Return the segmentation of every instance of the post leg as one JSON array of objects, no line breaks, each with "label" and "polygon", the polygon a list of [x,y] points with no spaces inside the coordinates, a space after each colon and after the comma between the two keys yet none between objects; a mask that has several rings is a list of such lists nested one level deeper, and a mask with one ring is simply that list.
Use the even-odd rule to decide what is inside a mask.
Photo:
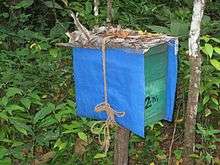
[{"label": "post leg", "polygon": [[114,165],[128,165],[128,147],[130,131],[124,128],[120,127],[118,127],[115,138],[114,155]]}]

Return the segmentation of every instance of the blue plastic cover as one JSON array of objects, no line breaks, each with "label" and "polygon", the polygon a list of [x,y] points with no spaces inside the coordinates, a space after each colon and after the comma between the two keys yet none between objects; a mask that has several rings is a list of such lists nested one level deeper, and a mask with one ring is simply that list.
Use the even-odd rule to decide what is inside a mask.
[{"label": "blue plastic cover", "polygon": [[[130,130],[134,133],[143,137],[144,137],[144,129],[145,125],[144,121],[145,105],[145,82],[144,67],[144,51],[137,51],[133,49],[116,49],[107,49],[106,52],[107,85],[108,97],[108,101],[115,111],[125,112],[125,116],[121,117],[115,117],[118,124]],[[95,112],[95,106],[104,101],[103,81],[102,64],[102,54],[101,49],[81,48],[73,48],[73,60],[76,94],[77,116],[86,117],[99,120],[106,120],[107,116],[105,112]],[[172,120],[175,98],[177,71],[177,51],[178,45],[177,40],[172,40],[166,44],[168,44],[167,54],[168,56],[167,81],[166,94],[167,98],[166,103],[166,115],[164,119],[170,121]]]},{"label": "blue plastic cover", "polygon": [[[111,106],[117,111],[121,111],[125,112],[125,116],[121,117],[116,117],[116,122],[122,126],[141,136],[144,136],[144,98],[145,100],[144,91],[144,58],[143,51],[137,51],[130,49],[107,49],[106,52],[107,83],[108,87],[108,101]],[[102,54],[100,49],[78,48],[73,48],[73,55],[74,75],[75,81],[76,95],[77,113],[79,116],[92,118],[100,120],[105,120],[107,116],[106,116],[105,112],[100,112],[98,113],[94,111],[96,105],[104,101],[103,83],[102,64]]]},{"label": "blue plastic cover", "polygon": [[168,61],[167,78],[167,102],[166,115],[165,120],[172,121],[173,117],[174,106],[175,102],[175,95],[176,91],[177,75],[178,71],[177,68],[177,60],[178,44],[178,40],[170,40],[168,43]]}]

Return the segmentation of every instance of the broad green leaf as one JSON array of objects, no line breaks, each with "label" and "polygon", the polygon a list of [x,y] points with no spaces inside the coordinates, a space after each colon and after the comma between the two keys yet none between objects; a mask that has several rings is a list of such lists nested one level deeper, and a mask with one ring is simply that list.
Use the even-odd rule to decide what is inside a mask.
[{"label": "broad green leaf", "polygon": [[66,5],[64,6],[68,6],[68,0],[60,0]]},{"label": "broad green leaf", "polygon": [[219,105],[219,103],[217,99],[213,97],[211,97],[211,100],[217,105]]},{"label": "broad green leaf", "polygon": [[174,153],[177,160],[180,160],[182,156],[182,150],[177,149],[173,151],[175,152]]},{"label": "broad green leaf", "polygon": [[165,160],[166,159],[166,155],[162,153],[160,154],[155,155],[157,159],[161,161],[161,160]]},{"label": "broad green leaf", "polygon": [[88,0],[85,4],[85,11],[88,15],[89,14],[92,12],[92,3],[89,1]]},{"label": "broad green leaf", "polygon": [[212,144],[213,145],[209,145],[208,148],[214,150],[217,148],[216,145]]},{"label": "broad green leaf", "polygon": [[74,108],[75,107],[75,103],[71,100],[68,99],[67,102],[70,107]]},{"label": "broad green leaf", "polygon": [[213,135],[218,134],[220,133],[220,130],[214,129],[213,129],[208,132],[210,132],[209,135]]},{"label": "broad green leaf", "polygon": [[30,95],[32,97],[30,98],[36,99],[34,100],[40,101],[41,98],[40,97],[36,92],[34,92]]},{"label": "broad green leaf", "polygon": [[60,24],[56,24],[50,31],[50,37],[53,38],[58,38],[62,36],[65,32],[65,28],[64,30],[63,28]]},{"label": "broad green leaf", "polygon": [[94,156],[94,160],[95,159],[105,158],[107,155],[103,153],[98,153]]},{"label": "broad green leaf", "polygon": [[199,158],[201,157],[197,154],[191,154],[190,157],[193,158]]},{"label": "broad green leaf", "polygon": [[18,88],[12,87],[11,87],[7,89],[6,95],[8,98],[11,97],[15,96],[17,94],[22,95],[22,90]]},{"label": "broad green leaf", "polygon": [[23,128],[16,125],[13,126],[17,129],[17,130],[25,135],[29,134],[26,132],[28,131]]},{"label": "broad green leaf", "polygon": [[1,162],[0,161],[1,165],[11,165],[12,163],[11,164],[12,160],[11,159],[7,157],[8,158],[5,158],[0,160]]},{"label": "broad green leaf", "polygon": [[56,106],[56,110],[64,109],[66,107],[66,103],[62,103]]},{"label": "broad green leaf", "polygon": [[54,5],[52,1],[45,1],[44,4],[49,8],[62,9],[63,9],[58,3],[54,2]]},{"label": "broad green leaf", "polygon": [[203,105],[205,105],[209,100],[210,99],[208,95],[206,95],[203,99]]},{"label": "broad green leaf", "polygon": [[58,147],[62,142],[60,138],[55,142],[54,147],[54,148]]},{"label": "broad green leaf", "polygon": [[179,36],[186,36],[188,33],[189,28],[189,24],[185,22],[181,21],[172,21],[170,27],[170,31],[172,35]]},{"label": "broad green leaf", "polygon": [[197,144],[194,146],[198,149],[203,149],[205,147],[201,144]]},{"label": "broad green leaf", "polygon": [[209,36],[205,35],[207,36],[203,36],[202,35],[201,40],[204,40],[206,43],[209,42],[210,38],[210,36]]},{"label": "broad green leaf", "polygon": [[82,130],[78,129],[73,129],[75,130],[67,130],[62,132],[63,134],[76,133],[80,132]]},{"label": "broad green leaf", "polygon": [[54,124],[57,124],[58,121],[52,116],[49,116],[43,119],[42,120],[39,124],[38,127],[42,128],[45,127],[45,128],[50,126]]},{"label": "broad green leaf", "polygon": [[62,118],[69,117],[73,115],[74,113],[74,112],[71,108],[67,107],[66,109],[62,110],[60,110],[57,114],[56,112],[55,116],[58,121],[61,121]]},{"label": "broad green leaf", "polygon": [[28,130],[30,133],[31,129],[28,125],[27,125],[24,123],[19,122],[15,120],[11,120],[10,118],[10,123],[14,125],[14,126],[17,130],[25,135],[28,135]]},{"label": "broad green leaf", "polygon": [[220,47],[214,47],[214,49],[216,53],[220,54]]},{"label": "broad green leaf", "polygon": [[34,1],[35,0],[24,0],[22,1],[17,4],[16,3],[15,9],[26,8],[32,5]]},{"label": "broad green leaf", "polygon": [[220,39],[216,38],[211,38],[212,40],[218,43],[220,43]]},{"label": "broad green leaf", "polygon": [[86,134],[83,132],[78,132],[78,135],[80,139],[86,142],[88,142],[88,138]]},{"label": "broad green leaf", "polygon": [[5,112],[0,112],[0,120],[3,119],[7,121],[9,118]]},{"label": "broad green leaf", "polygon": [[21,29],[23,30],[19,30],[17,34],[18,35],[21,37],[22,37],[27,40],[34,39],[42,40],[42,41],[47,39],[39,32],[35,32],[27,29]]},{"label": "broad green leaf", "polygon": [[149,28],[153,31],[157,33],[170,34],[170,32],[168,28],[167,27],[159,26],[151,25],[153,26],[146,26]]},{"label": "broad green leaf", "polygon": [[[3,157],[7,155],[8,153],[8,149],[4,148],[6,147],[0,146],[0,159],[3,159]],[[0,160],[0,161],[1,161],[2,160]]]},{"label": "broad green leaf", "polygon": [[64,148],[66,147],[67,143],[61,141],[60,137],[56,142],[54,146],[54,148],[57,148],[58,146],[59,150],[65,149]]},{"label": "broad green leaf", "polygon": [[19,160],[25,160],[26,158],[23,154],[23,152],[21,152],[23,148],[24,147],[20,146],[18,147],[13,148],[10,150],[10,154],[15,158]]},{"label": "broad green leaf", "polygon": [[25,108],[29,109],[31,105],[31,103],[30,99],[26,98],[23,98],[20,100],[21,102],[25,107]]},{"label": "broad green leaf", "polygon": [[213,50],[213,48],[211,44],[205,44],[204,49],[203,47],[203,52],[209,56],[211,58],[212,58]]},{"label": "broad green leaf", "polygon": [[12,115],[12,112],[15,111],[19,111],[23,112],[26,110],[24,108],[18,105],[13,105],[15,104],[11,105],[10,105],[5,108],[5,109],[8,113]]},{"label": "broad green leaf", "polygon": [[220,62],[218,60],[214,59],[210,60],[211,64],[218,70],[220,71]]},{"label": "broad green leaf", "polygon": [[70,130],[74,129],[79,128],[82,126],[82,123],[77,121],[74,121],[70,124],[63,124],[62,126],[66,129]]},{"label": "broad green leaf", "polygon": [[48,103],[48,105],[40,110],[40,111],[37,112],[34,118],[34,122],[35,124],[40,120],[42,119],[55,110],[55,105],[51,103]]},{"label": "broad green leaf", "polygon": [[8,103],[9,102],[8,97],[5,96],[1,98],[0,105],[2,105],[6,106]]},{"label": "broad green leaf", "polygon": [[12,143],[14,141],[4,138],[5,139],[0,138],[0,142],[8,143]]},{"label": "broad green leaf", "polygon": [[11,147],[15,147],[23,145],[25,143],[17,141],[13,141],[13,143]]},{"label": "broad green leaf", "polygon": [[7,110],[14,111],[15,110],[24,111],[24,108],[18,105],[14,104],[12,105],[10,105],[6,107]]},{"label": "broad green leaf", "polygon": [[4,12],[3,14],[2,12],[2,16],[5,18],[8,18],[9,17],[9,13]]},{"label": "broad green leaf", "polygon": [[213,158],[212,154],[211,156],[207,151],[206,153],[206,157],[205,155],[206,162],[207,160],[210,165],[211,163],[211,161]]},{"label": "broad green leaf", "polygon": [[207,108],[206,110],[205,108],[205,117],[207,117],[211,114],[211,110]]},{"label": "broad green leaf", "polygon": [[58,49],[54,48],[53,48],[49,50],[50,55],[54,57],[55,59],[59,54],[59,53]]}]

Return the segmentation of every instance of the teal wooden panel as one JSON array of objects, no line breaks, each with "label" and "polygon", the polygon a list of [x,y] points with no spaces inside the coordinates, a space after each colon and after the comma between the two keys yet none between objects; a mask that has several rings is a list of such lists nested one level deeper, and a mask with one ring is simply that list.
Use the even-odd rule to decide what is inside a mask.
[{"label": "teal wooden panel", "polygon": [[144,61],[145,66],[144,70],[145,78],[145,126],[153,124],[159,121],[165,117],[166,113],[166,98],[167,68],[167,46],[168,45],[164,44],[152,48],[146,53]]}]

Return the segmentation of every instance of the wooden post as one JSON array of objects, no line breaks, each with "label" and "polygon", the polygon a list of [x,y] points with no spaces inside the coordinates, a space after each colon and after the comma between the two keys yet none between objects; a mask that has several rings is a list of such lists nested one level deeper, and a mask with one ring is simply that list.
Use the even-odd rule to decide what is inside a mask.
[{"label": "wooden post", "polygon": [[120,127],[118,127],[115,138],[115,142],[114,155],[114,165],[128,165],[128,145],[129,141],[130,131],[124,128]]},{"label": "wooden post", "polygon": [[98,16],[99,14],[99,0],[94,0],[94,16]]},{"label": "wooden post", "polygon": [[191,165],[194,163],[190,156],[194,152],[195,146],[195,138],[196,120],[198,103],[200,84],[201,74],[201,70],[202,58],[201,56],[199,47],[200,43],[200,35],[201,23],[203,15],[205,4],[205,0],[194,0],[194,3],[192,19],[189,37],[189,47],[190,69],[190,76],[189,89],[187,105],[185,121],[184,142],[184,155],[183,164],[186,165]]},{"label": "wooden post", "polygon": [[107,0],[107,18],[106,22],[111,25],[112,21],[112,0]]}]

